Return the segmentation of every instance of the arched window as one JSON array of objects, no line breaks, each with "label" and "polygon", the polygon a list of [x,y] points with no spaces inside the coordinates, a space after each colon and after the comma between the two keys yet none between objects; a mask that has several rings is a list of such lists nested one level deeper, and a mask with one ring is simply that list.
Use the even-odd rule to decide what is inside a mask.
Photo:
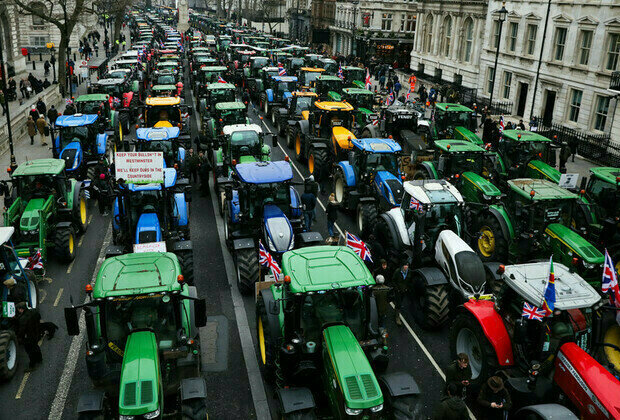
[{"label": "arched window", "polygon": [[473,45],[474,33],[474,27],[472,18],[468,17],[464,23],[464,33],[463,31],[464,39],[464,47],[462,50],[462,60],[466,62],[470,62],[472,58]]},{"label": "arched window", "polygon": [[444,56],[449,56],[451,48],[452,26],[451,16],[446,16],[444,20],[443,29],[444,27],[444,31],[443,48],[442,48]]},{"label": "arched window", "polygon": [[[34,2],[29,5],[32,9],[33,9],[38,11],[43,14],[47,14],[46,8],[44,4],[40,2]],[[32,14],[32,22],[33,26],[41,26],[45,25],[45,21],[40,17],[34,14]]]},{"label": "arched window", "polygon": [[425,45],[425,49],[424,47],[425,52],[430,53],[431,51],[432,45],[432,41],[433,19],[433,15],[429,14],[427,18],[425,34],[426,34]]}]

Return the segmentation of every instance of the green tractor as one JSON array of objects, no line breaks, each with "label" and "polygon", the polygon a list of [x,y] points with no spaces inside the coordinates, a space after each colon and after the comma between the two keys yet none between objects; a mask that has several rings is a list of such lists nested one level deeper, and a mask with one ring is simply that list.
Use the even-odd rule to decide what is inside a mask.
[{"label": "green tractor", "polygon": [[364,69],[358,67],[350,66],[342,66],[341,68],[343,72],[344,80],[346,86],[354,88],[366,89],[365,80],[366,73]]},{"label": "green tractor", "polygon": [[217,103],[226,102],[236,102],[235,89],[235,85],[231,83],[211,83],[206,85],[202,92],[202,96],[197,98],[199,106],[198,110],[201,116],[210,114]]},{"label": "green tractor", "polygon": [[217,141],[223,133],[223,129],[226,125],[245,124],[250,124],[251,122],[247,115],[245,105],[241,102],[218,102],[215,106],[210,116],[202,115],[202,124],[201,131],[202,143],[211,144]]},{"label": "green tractor", "polygon": [[417,405],[418,385],[408,373],[391,373],[378,376],[375,371],[386,369],[388,361],[387,333],[379,328],[376,305],[372,290],[375,282],[362,260],[349,247],[315,246],[285,252],[282,258],[283,283],[261,282],[257,287],[256,315],[259,362],[266,379],[275,382],[281,418],[288,419],[327,417],[340,419],[357,418],[422,418]]},{"label": "green tractor", "polygon": [[322,74],[317,77],[311,85],[313,91],[317,93],[319,100],[339,102],[342,101],[341,93],[344,86],[342,79],[336,76],[330,75]]},{"label": "green tractor", "polygon": [[356,134],[360,137],[371,137],[371,135],[363,136],[364,130],[369,124],[378,125],[379,115],[374,110],[376,102],[374,93],[369,90],[362,88],[344,88],[342,91],[342,101],[349,103],[355,108],[355,118],[357,125]]},{"label": "green tractor", "polygon": [[201,356],[199,328],[206,325],[206,305],[204,299],[198,299],[196,288],[185,283],[176,255],[171,253],[147,252],[127,254],[106,259],[101,266],[94,284],[85,286],[89,297],[86,303],[64,309],[68,334],[74,336],[80,333],[78,309],[83,309],[88,340],[85,359],[87,372],[95,388],[82,394],[78,403],[78,419],[110,418],[131,419],[151,419],[175,416],[187,419],[207,419],[206,394],[206,382],[201,376]]},{"label": "green tractor", "polygon": [[460,139],[469,141],[477,145],[484,145],[478,133],[477,116],[475,111],[461,104],[445,103],[436,103],[434,111],[434,122],[431,118],[418,120],[418,131],[429,137],[426,143],[441,139]]},{"label": "green tractor", "polygon": [[76,234],[85,232],[88,224],[88,214],[85,190],[82,182],[67,178],[65,171],[65,161],[60,159],[39,159],[22,163],[11,175],[12,190],[10,196],[5,199],[5,204],[8,208],[4,214],[4,226],[15,228],[14,242],[18,256],[27,258],[40,249],[43,260],[47,259],[51,247],[56,254],[63,262],[71,262],[75,258],[77,245]]},{"label": "green tractor", "polygon": [[108,94],[89,94],[85,95],[81,95],[74,100],[75,106],[76,104],[77,113],[84,114],[99,114],[106,122],[106,129],[113,132],[114,138],[122,142],[123,130],[119,117],[119,112],[111,108]]},{"label": "green tractor", "polygon": [[223,78],[228,70],[228,68],[224,66],[201,66],[198,70],[194,82],[194,95],[198,98],[205,96],[204,90],[205,90],[207,85],[218,82],[218,78],[221,77]]}]

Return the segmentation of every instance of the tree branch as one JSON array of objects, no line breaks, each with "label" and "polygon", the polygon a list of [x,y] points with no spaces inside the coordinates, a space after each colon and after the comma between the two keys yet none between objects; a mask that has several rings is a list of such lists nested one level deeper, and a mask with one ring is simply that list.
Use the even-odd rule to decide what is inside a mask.
[{"label": "tree branch", "polygon": [[64,24],[59,20],[53,17],[52,17],[51,13],[42,12],[42,11],[25,4],[22,0],[11,0],[16,6],[32,15],[36,16],[58,27],[61,31],[64,30]]}]

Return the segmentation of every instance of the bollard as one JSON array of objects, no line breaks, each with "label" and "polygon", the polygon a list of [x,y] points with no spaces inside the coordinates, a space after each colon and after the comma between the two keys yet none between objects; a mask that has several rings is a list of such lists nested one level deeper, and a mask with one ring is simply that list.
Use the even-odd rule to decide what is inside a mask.
[{"label": "bollard", "polygon": [[43,61],[42,54],[40,51],[39,56],[39,61]]},{"label": "bollard", "polygon": [[76,54],[75,52],[73,55],[74,61],[73,59],[74,62],[77,61]]},{"label": "bollard", "polygon": [[28,61],[31,61],[31,56],[29,51],[27,55],[28,57]]},{"label": "bollard", "polygon": [[33,70],[36,70],[36,63],[33,59],[32,64]]}]

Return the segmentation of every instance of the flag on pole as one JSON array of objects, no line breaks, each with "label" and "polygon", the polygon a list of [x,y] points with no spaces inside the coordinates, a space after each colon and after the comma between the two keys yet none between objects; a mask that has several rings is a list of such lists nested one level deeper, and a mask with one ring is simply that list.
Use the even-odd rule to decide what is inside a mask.
[{"label": "flag on pole", "polygon": [[367,90],[371,90],[371,78],[368,67],[367,69],[365,81],[365,86]]},{"label": "flag on pole", "polygon": [[617,274],[612,260],[606,249],[605,249],[605,260],[601,287],[604,294],[609,294],[610,303],[614,304],[618,308],[620,309],[620,288],[617,279]]},{"label": "flag on pole", "polygon": [[412,90],[410,90],[406,95],[406,102],[409,102],[411,97]]},{"label": "flag on pole", "polygon": [[271,255],[266,249],[262,243],[262,241],[259,241],[259,263],[263,266],[271,270],[271,272],[277,281],[279,281],[279,278],[282,272],[280,267]]},{"label": "flag on pole", "polygon": [[341,64],[339,64],[339,68],[337,74],[337,75],[340,79],[344,80],[344,75]]},{"label": "flag on pole", "polygon": [[354,235],[346,231],[346,246],[351,248],[363,261],[373,262],[370,251],[366,245],[361,239]]},{"label": "flag on pole", "polygon": [[415,210],[419,212],[423,210],[423,204],[419,201],[416,199],[412,197],[410,201],[410,206],[409,204],[410,209],[411,209]]},{"label": "flag on pole", "polygon": [[388,106],[392,104],[394,102],[395,98],[394,92],[391,89],[386,99],[386,105]]},{"label": "flag on pole", "polygon": [[529,302],[524,302],[522,313],[522,317],[527,319],[532,320],[542,321],[546,314],[544,310],[537,307],[528,303]]},{"label": "flag on pole", "polygon": [[504,120],[503,116],[500,116],[499,123],[499,128],[500,132],[504,130],[505,124],[504,125]]},{"label": "flag on pole", "polygon": [[37,249],[36,253],[29,257],[26,265],[25,269],[32,270],[39,269],[43,269],[43,263],[41,254],[40,249]]},{"label": "flag on pole", "polygon": [[227,83],[222,77],[218,75],[218,79],[217,82],[220,83]]},{"label": "flag on pole", "polygon": [[555,305],[556,297],[554,272],[552,256],[550,258],[549,278],[546,286],[542,304],[542,309],[545,310],[546,316],[550,316],[553,312]]},{"label": "flag on pole", "polygon": [[281,63],[278,63],[278,75],[281,76],[286,76],[287,74],[286,70],[283,68]]}]

